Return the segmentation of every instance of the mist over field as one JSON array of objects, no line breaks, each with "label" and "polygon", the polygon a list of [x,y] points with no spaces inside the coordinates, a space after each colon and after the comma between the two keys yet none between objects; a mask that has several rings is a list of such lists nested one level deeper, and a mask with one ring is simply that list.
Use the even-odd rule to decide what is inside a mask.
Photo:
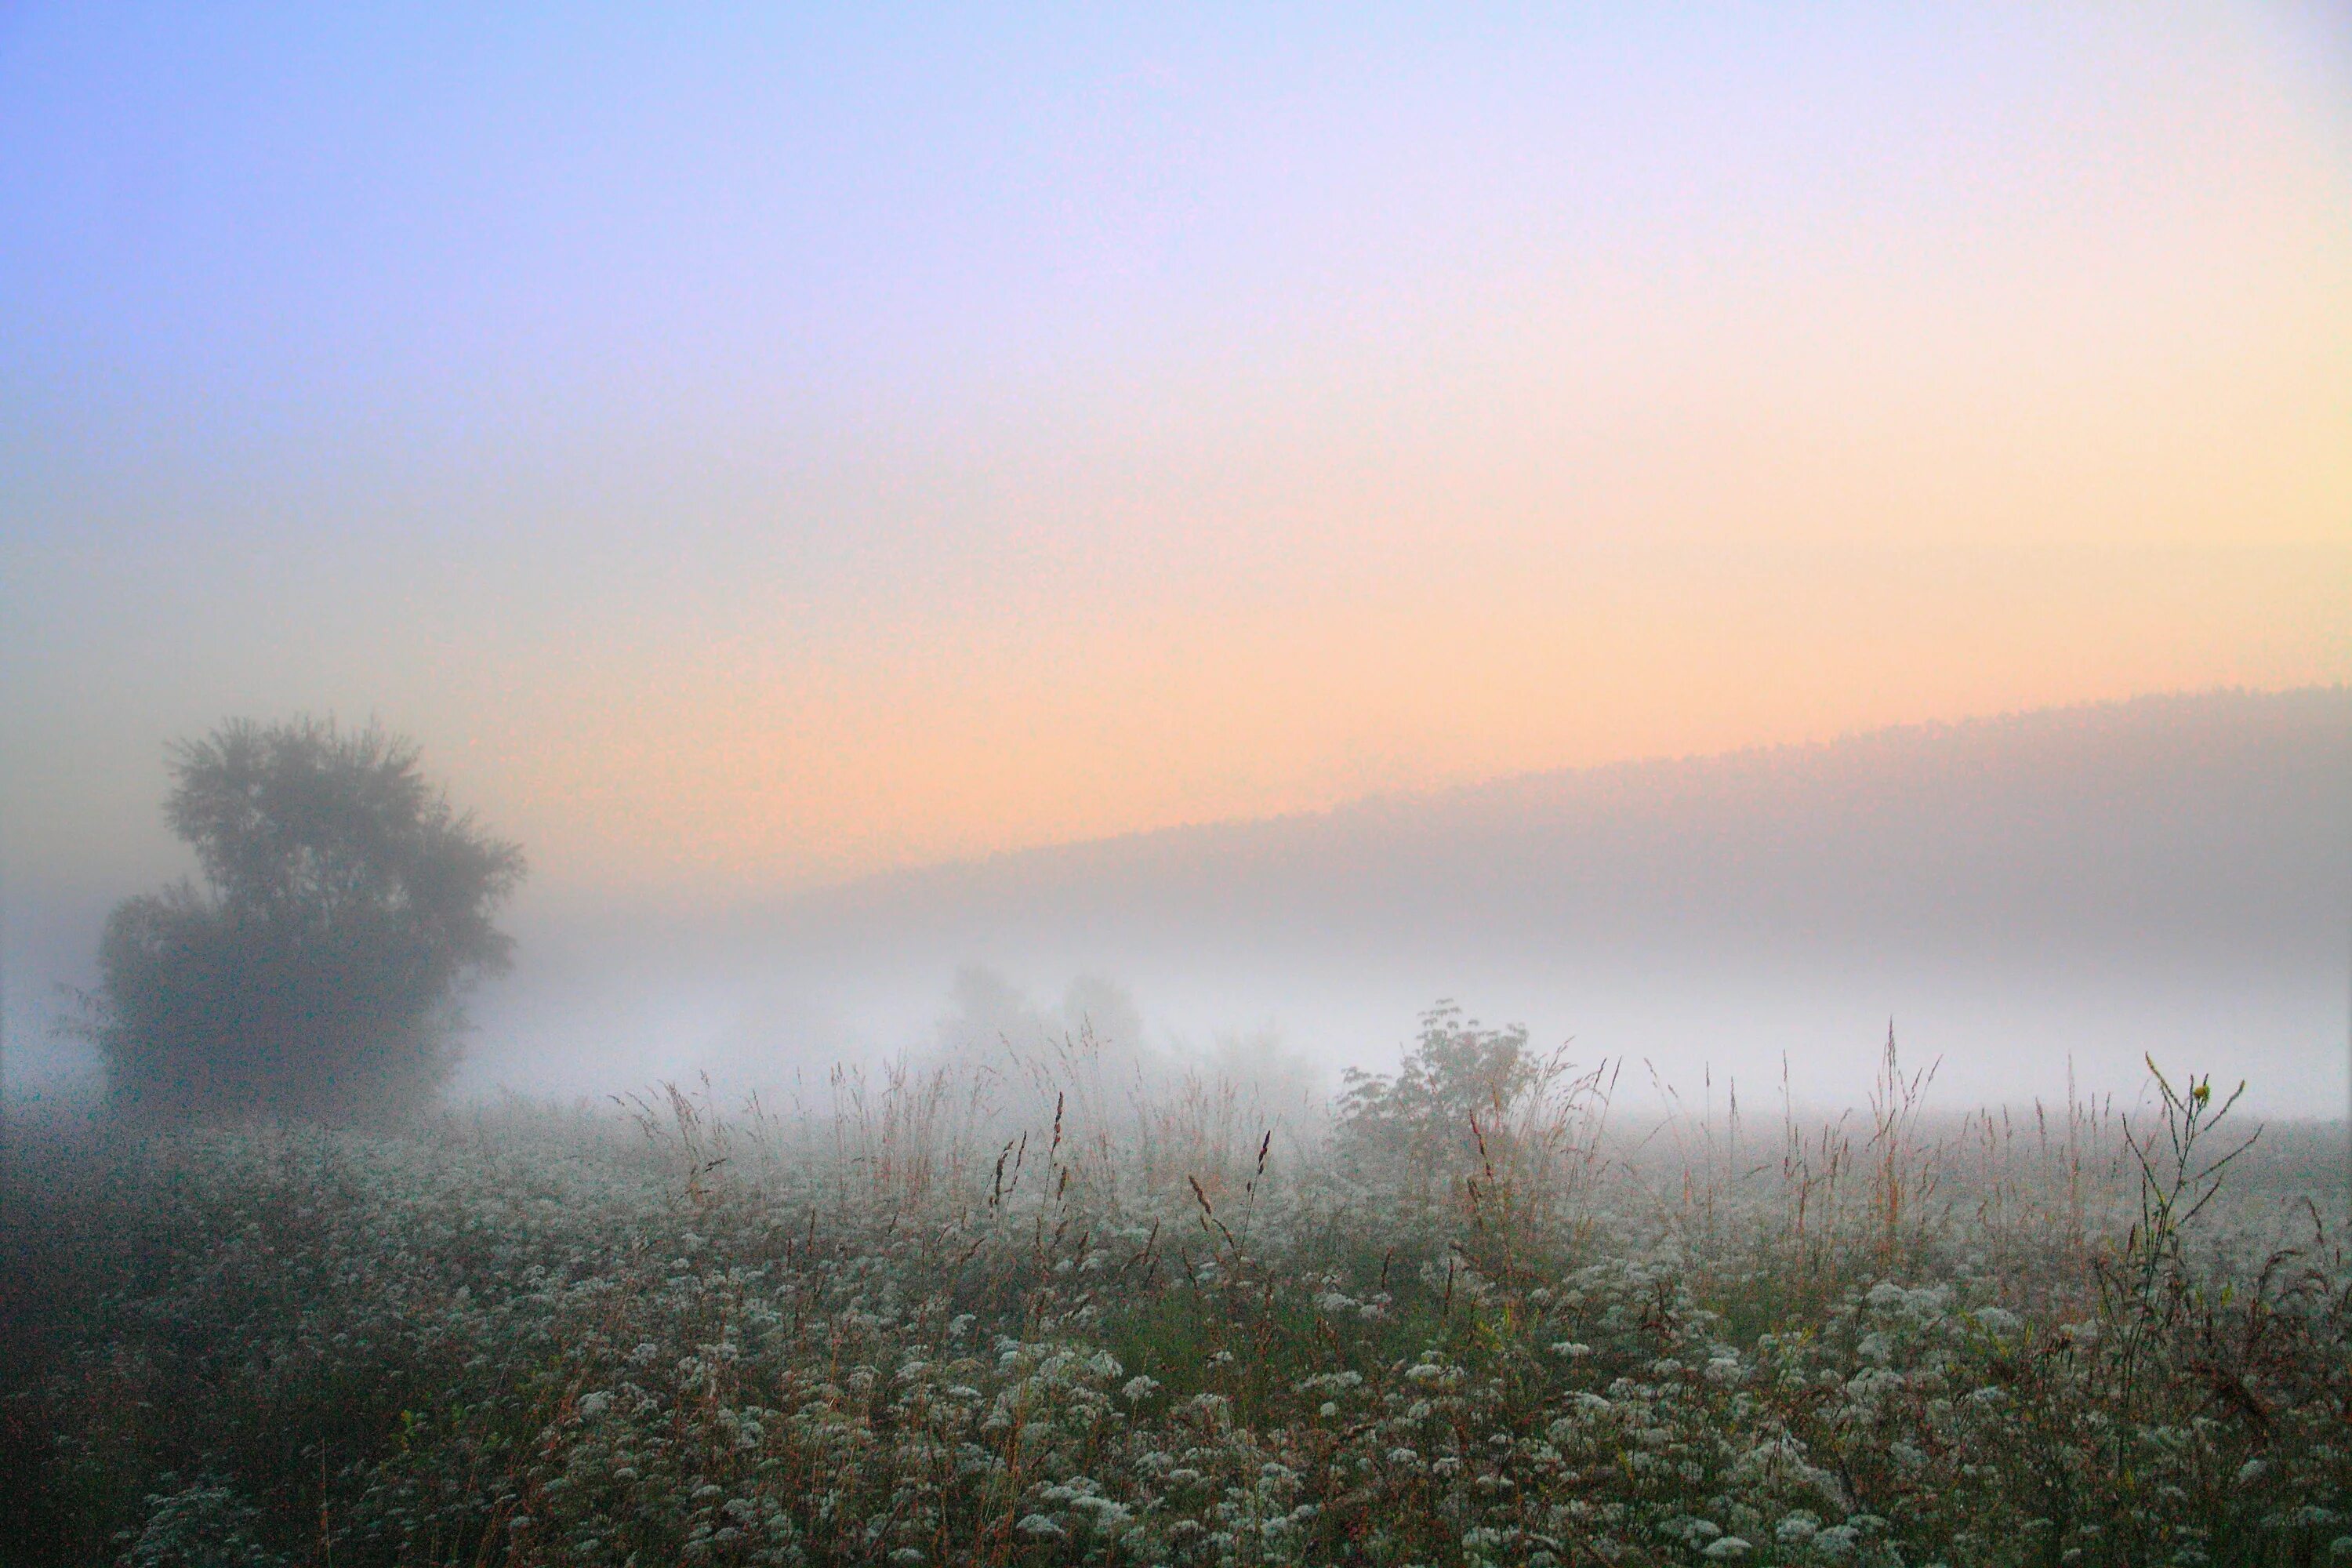
[{"label": "mist over field", "polygon": [[1269,1037],[1334,1083],[1340,1066],[1384,1067],[1425,1005],[1449,996],[1492,1022],[1518,1021],[1585,1060],[1648,1061],[1685,1093],[1736,1077],[1751,1101],[1780,1095],[1782,1058],[1801,1100],[1850,1102],[1866,1081],[1890,1018],[1916,1058],[1943,1058],[1937,1093],[1961,1104],[2063,1097],[2069,1062],[2081,1085],[2136,1092],[2145,1054],[2252,1083],[2252,1102],[2276,1114],[2335,1113],[2352,942],[2352,695],[2339,689],[2168,699],[1869,734],[1824,745],[1543,775],[1270,822],[1169,831],[882,879],[788,900],[630,924],[612,914],[542,918],[532,954],[488,1009],[467,1082],[588,1089],[636,1063],[771,1089],[832,1062],[952,1043],[992,1045],[998,1021],[961,1016],[948,991],[960,968],[983,967],[1051,1016],[1009,1028],[1075,1030],[1084,1016],[1123,1046],[1202,1053],[1222,1037]]},{"label": "mist over field", "polygon": [[2352,1548],[2352,16],[2340,4],[1746,6],[148,7],[0,4],[0,1566],[89,1568],[2347,1568]]},{"label": "mist over field", "polygon": [[[1591,1061],[1628,1063],[1636,1083],[1777,1102],[1784,1089],[1818,1106],[1856,1101],[1891,1022],[1914,1061],[1939,1058],[1937,1098],[1951,1106],[2063,1099],[2071,1071],[2078,1089],[2137,1095],[2146,1058],[2250,1084],[2249,1105],[2275,1116],[2336,1115],[2344,1085],[2347,966],[2352,964],[2352,695],[2340,689],[2167,698],[1867,733],[1832,743],[1536,775],[1268,821],[1161,831],[866,879],[793,896],[657,910],[617,900],[546,900],[520,918],[517,968],[479,993],[457,1095],[598,1096],[708,1075],[731,1096],[820,1094],[831,1068],[1049,1044],[1088,1031],[1123,1058],[1276,1074],[1335,1090],[1342,1068],[1382,1068],[1441,997]],[[68,1094],[95,1069],[66,1042],[34,1042],[13,1064],[16,1076]],[[82,980],[96,932],[60,920],[67,940],[18,963]]]}]

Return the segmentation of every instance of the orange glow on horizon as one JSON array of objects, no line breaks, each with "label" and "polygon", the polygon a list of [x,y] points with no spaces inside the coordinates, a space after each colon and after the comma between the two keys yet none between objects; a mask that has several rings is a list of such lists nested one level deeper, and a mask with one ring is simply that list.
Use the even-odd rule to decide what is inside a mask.
[{"label": "orange glow on horizon", "polygon": [[744,667],[723,655],[630,668],[543,669],[525,710],[544,718],[456,757],[487,815],[527,838],[551,889],[621,884],[689,892],[779,890],[908,865],[1171,826],[1321,809],[1369,794],[1433,789],[1528,771],[1828,739],[1854,730],[2231,684],[2262,688],[2352,680],[2352,551],[1823,552],[1709,563],[1703,554],[1617,554],[1551,579],[1430,584],[1317,605],[1242,598],[1212,613],[1032,626],[1014,637],[961,626],[919,655],[803,668]]}]

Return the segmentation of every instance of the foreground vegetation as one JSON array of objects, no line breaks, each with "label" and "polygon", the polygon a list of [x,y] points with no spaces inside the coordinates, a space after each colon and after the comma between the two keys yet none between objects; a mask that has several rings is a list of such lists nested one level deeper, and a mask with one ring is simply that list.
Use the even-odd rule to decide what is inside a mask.
[{"label": "foreground vegetation", "polygon": [[2243,1155],[2204,1084],[2163,1085],[2127,1120],[2103,1105],[1936,1121],[1890,1055],[1868,1115],[1824,1127],[1686,1116],[1612,1127],[1608,1081],[1533,1058],[1522,1040],[1437,1014],[1400,1075],[1358,1081],[1331,1121],[1276,1127],[1233,1087],[1179,1080],[1147,1097],[1106,1093],[1079,1054],[1015,1070],[840,1080],[824,1115],[729,1114],[676,1089],[611,1115],[508,1108],[395,1136],[250,1129],[121,1136],[16,1133],[7,1173],[9,1332],[0,1387],[1,1558],[12,1563],[2304,1563],[2352,1562],[2352,1310],[2338,1134],[2270,1135]]}]

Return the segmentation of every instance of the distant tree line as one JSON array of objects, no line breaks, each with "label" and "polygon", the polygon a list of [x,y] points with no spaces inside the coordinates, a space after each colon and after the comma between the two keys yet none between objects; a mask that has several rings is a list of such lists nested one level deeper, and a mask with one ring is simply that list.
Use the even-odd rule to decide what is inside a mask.
[{"label": "distant tree line", "polygon": [[246,1114],[341,1121],[396,1120],[429,1107],[459,1056],[462,994],[473,980],[508,966],[512,944],[492,919],[526,875],[521,849],[486,832],[424,776],[415,744],[373,726],[347,732],[330,721],[302,718],[267,726],[239,720],[171,750],[167,821],[194,850],[204,878],[119,904],[104,928],[97,987],[79,1029],[103,1053],[112,1106],[134,1117],[167,1119]]}]

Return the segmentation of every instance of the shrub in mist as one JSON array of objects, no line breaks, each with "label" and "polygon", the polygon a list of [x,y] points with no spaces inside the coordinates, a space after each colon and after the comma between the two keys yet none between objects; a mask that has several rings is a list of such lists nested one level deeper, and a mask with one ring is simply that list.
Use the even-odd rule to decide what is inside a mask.
[{"label": "shrub in mist", "polygon": [[329,721],[304,718],[268,726],[239,721],[172,749],[167,822],[194,848],[205,879],[125,900],[110,914],[102,941],[100,980],[81,1029],[104,1053],[112,1105],[132,1115],[170,1118],[247,1112],[334,1121],[394,1119],[428,1105],[457,1058],[461,994],[475,978],[505,967],[511,945],[492,918],[525,875],[521,849],[482,830],[421,773],[416,747],[375,727],[346,732]]},{"label": "shrub in mist", "polygon": [[1524,1026],[1486,1029],[1451,1003],[1441,1003],[1423,1016],[1421,1033],[1392,1077],[1349,1068],[1346,1089],[1338,1105],[1343,1147],[1360,1157],[1399,1167],[1449,1172],[1484,1160],[1481,1139],[1496,1136],[1508,1112],[1546,1082],[1551,1066],[1531,1050]]}]

